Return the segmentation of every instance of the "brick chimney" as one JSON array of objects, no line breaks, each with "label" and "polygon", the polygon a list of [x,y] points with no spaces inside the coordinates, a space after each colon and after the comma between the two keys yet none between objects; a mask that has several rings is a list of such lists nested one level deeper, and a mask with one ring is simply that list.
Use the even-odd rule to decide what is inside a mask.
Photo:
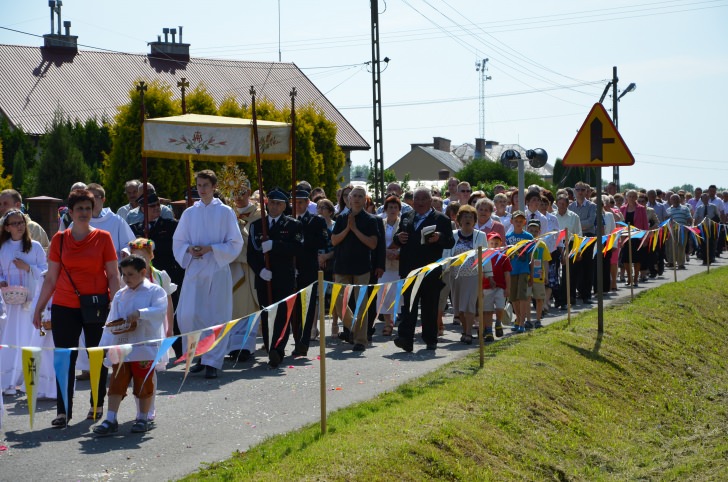
[{"label": "brick chimney", "polygon": [[[190,57],[190,43],[182,43],[182,32],[183,26],[178,26],[179,30],[172,28],[163,28],[164,42],[159,35],[157,41],[147,43],[150,47],[150,56],[163,60],[169,58],[176,60],[180,60],[189,61]],[[176,36],[179,32],[179,42],[176,41]],[[171,42],[168,40],[171,33]]]},{"label": "brick chimney", "polygon": [[484,158],[485,146],[486,144],[485,139],[481,138],[476,138],[475,141],[475,149],[473,158],[476,159],[480,159]]},{"label": "brick chimney", "polygon": [[451,152],[451,140],[440,137],[433,137],[433,145],[434,149],[441,151],[447,152]]}]

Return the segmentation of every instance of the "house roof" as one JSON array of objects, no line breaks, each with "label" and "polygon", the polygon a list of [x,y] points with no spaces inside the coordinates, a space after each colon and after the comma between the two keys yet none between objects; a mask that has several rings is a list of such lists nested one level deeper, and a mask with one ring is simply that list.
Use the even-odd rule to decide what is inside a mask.
[{"label": "house roof", "polygon": [[463,168],[465,164],[456,156],[453,153],[439,150],[432,147],[418,146],[415,148],[423,151],[435,159],[449,169],[451,173],[457,172]]},{"label": "house roof", "polygon": [[[526,149],[518,144],[495,144],[485,149],[484,157],[493,162],[500,162],[501,154],[506,150],[512,149],[518,151],[523,159],[526,159]],[[474,158],[475,146],[469,143],[465,143],[453,148],[453,152],[465,165]],[[553,177],[553,165],[548,163],[540,168],[533,168],[527,161],[525,164],[525,170],[536,174],[542,177]]]},{"label": "house roof", "polygon": [[218,103],[232,94],[240,102],[249,102],[251,85],[255,87],[258,99],[267,98],[279,108],[290,105],[290,92],[293,87],[297,89],[296,105],[301,106],[310,103],[321,109],[326,117],[337,125],[337,142],[344,150],[367,150],[371,147],[336,108],[294,63],[259,62],[192,58],[188,61],[156,58],[149,55],[80,50],[75,55],[38,47],[0,44],[0,111],[12,124],[21,126],[27,133],[39,135],[45,132],[57,107],[61,107],[66,115],[82,122],[95,117],[113,119],[118,106],[128,103],[129,91],[138,80],[150,81],[155,80],[173,86],[173,97],[180,98],[176,84],[184,76],[192,87],[203,81],[207,90]]}]

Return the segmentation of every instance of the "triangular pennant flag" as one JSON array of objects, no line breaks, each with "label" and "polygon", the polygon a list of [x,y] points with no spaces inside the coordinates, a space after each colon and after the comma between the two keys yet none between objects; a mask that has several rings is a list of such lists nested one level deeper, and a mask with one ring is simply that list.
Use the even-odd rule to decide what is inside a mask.
[{"label": "triangular pennant flag", "polygon": [[187,348],[185,353],[183,357],[181,357],[174,363],[180,363],[184,358],[185,362],[185,367],[183,379],[181,383],[179,388],[178,393],[180,392],[183,385],[189,372],[191,362],[194,357],[199,340],[201,335],[201,331],[197,331],[191,333],[187,335]]},{"label": "triangular pennant flag", "polygon": [[[358,318],[358,314],[367,292],[367,285],[362,285],[364,286],[359,286],[359,290],[356,303],[354,312],[352,317],[355,323]],[[362,316],[360,321],[360,325],[364,322],[364,317]]]},{"label": "triangular pennant flag", "polygon": [[[400,280],[396,282],[398,283],[390,289],[396,290],[394,292],[394,300],[389,308],[390,310],[395,309],[394,307],[399,305],[399,300],[404,292],[403,285],[404,287],[404,280]],[[397,318],[395,315],[394,320],[395,324],[397,322]]]},{"label": "triangular pennant flag", "polygon": [[94,414],[97,410],[98,396],[98,388],[104,356],[104,348],[100,347],[89,347],[87,350],[89,360],[91,392],[92,396]]},{"label": "triangular pennant flag", "polygon": [[30,419],[30,428],[32,432],[37,397],[38,367],[40,367],[42,359],[42,350],[37,347],[22,347],[22,359],[24,382],[25,383]]},{"label": "triangular pennant flag", "polygon": [[287,310],[285,323],[280,335],[275,344],[274,348],[277,348],[285,336],[290,320],[293,310],[295,306],[295,302],[298,294],[294,294],[289,296],[289,297],[285,299]]},{"label": "triangular pennant flag", "polygon": [[212,345],[208,350],[209,351],[215,348],[221,341],[242,318],[237,318],[239,319],[229,321],[223,325],[222,333],[218,333],[217,337]]},{"label": "triangular pennant flag", "polygon": [[242,343],[240,348],[241,350],[244,348],[249,337],[255,328],[257,328],[258,323],[258,319],[261,315],[261,311],[259,311],[250,315],[247,320],[247,329],[244,335]]},{"label": "triangular pennant flag", "polygon": [[273,332],[279,304],[277,303],[271,306],[265,308],[266,313],[267,312],[268,339],[268,345],[269,349],[273,349],[272,342]]},{"label": "triangular pennant flag", "polygon": [[223,324],[211,327],[212,333],[199,341],[195,352],[195,356],[201,356],[210,351],[215,344],[216,340],[219,338],[224,326]]},{"label": "triangular pennant flag", "polygon": [[112,364],[117,366],[116,371],[111,375],[115,377],[118,373],[119,367],[123,363],[125,359],[131,352],[133,347],[129,344],[125,344],[123,345],[118,345],[107,347],[107,355],[109,360]]},{"label": "triangular pennant flag", "polygon": [[161,359],[167,352],[172,346],[176,340],[177,340],[178,336],[174,336],[169,338],[165,338],[161,343],[157,353],[149,370],[142,384],[145,383],[150,374],[153,373],[154,369]]},{"label": "triangular pennant flag", "polygon": [[424,270],[418,274],[414,285],[412,291],[410,301],[410,310],[412,310],[413,305],[420,286],[422,282],[422,281],[427,274]]},{"label": "triangular pennant flag", "polygon": [[365,318],[367,314],[369,308],[372,302],[375,298],[377,294],[380,290],[381,289],[381,285],[377,284],[373,286],[371,295],[370,295],[365,307],[362,317],[363,318]]},{"label": "triangular pennant flag", "polygon": [[305,329],[307,321],[307,316],[309,305],[313,289],[315,285],[311,284],[304,289],[301,296],[301,301],[302,331]]},{"label": "triangular pennant flag", "polygon": [[67,348],[54,348],[54,368],[63,403],[65,408],[65,412],[68,413],[68,383],[70,364],[71,350]]},{"label": "triangular pennant flag", "polygon": [[337,300],[338,294],[342,287],[342,285],[337,283],[333,284],[331,299],[329,314],[331,316],[333,316],[335,308],[335,304]]},{"label": "triangular pennant flag", "polygon": [[351,285],[345,285],[344,288],[343,295],[341,303],[340,313],[342,314],[342,318],[343,318],[346,311],[351,293],[353,291]]},{"label": "triangular pennant flag", "polygon": [[558,234],[555,244],[557,246],[559,246],[562,240],[564,240],[566,236],[566,229],[563,229],[559,231]]},{"label": "triangular pennant flag", "polygon": [[392,289],[393,284],[391,283],[385,283],[382,288],[382,293],[380,297],[380,299],[377,305],[377,311],[376,316],[378,317],[381,312],[382,309],[387,297],[388,292]]}]

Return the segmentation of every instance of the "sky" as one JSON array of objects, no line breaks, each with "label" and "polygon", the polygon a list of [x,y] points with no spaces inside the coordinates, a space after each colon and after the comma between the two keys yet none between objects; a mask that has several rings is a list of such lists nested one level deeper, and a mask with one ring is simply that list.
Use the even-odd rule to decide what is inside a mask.
[{"label": "sky", "polygon": [[[666,188],[686,184],[728,186],[728,163],[724,162],[722,140],[728,131],[728,0],[539,1],[487,2],[480,0],[379,0],[380,58],[389,57],[381,73],[384,166],[389,166],[410,150],[410,144],[431,142],[434,136],[445,137],[457,145],[480,137],[480,88],[484,90],[485,138],[503,143],[518,143],[527,149],[541,147],[548,152],[550,162],[564,156],[589,112],[611,78],[613,65],[618,67],[620,91],[635,82],[637,89],[621,98],[618,109],[619,131],[637,163],[620,168],[620,179],[643,187]],[[373,146],[370,1],[218,0],[207,2],[175,0],[109,2],[94,0],[64,0],[62,20],[70,20],[79,44],[132,53],[144,53],[165,27],[184,26],[184,41],[191,44],[191,57],[294,62]],[[6,30],[13,29],[36,35],[50,33],[50,18],[47,0],[0,1],[0,43],[41,46],[42,38]],[[368,164],[374,151],[353,152],[353,164]],[[486,59],[488,81],[484,82],[475,65]],[[604,168],[603,178],[611,181],[612,168]],[[611,90],[604,102],[611,116]]]}]

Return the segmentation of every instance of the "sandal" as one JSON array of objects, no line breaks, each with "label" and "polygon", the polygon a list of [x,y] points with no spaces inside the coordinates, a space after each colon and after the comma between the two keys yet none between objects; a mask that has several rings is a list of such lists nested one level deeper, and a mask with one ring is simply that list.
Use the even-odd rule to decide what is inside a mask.
[{"label": "sandal", "polygon": [[393,326],[389,325],[386,325],[382,330],[382,335],[385,336],[391,336],[393,332]]},{"label": "sandal", "polygon": [[54,428],[62,428],[66,427],[69,419],[67,419],[66,414],[58,414],[51,422],[51,426]]},{"label": "sandal", "polygon": [[134,433],[146,433],[149,429],[149,422],[146,420],[141,419],[137,419],[134,423],[131,428],[131,432]]},{"label": "sandal", "polygon": [[107,419],[100,424],[93,428],[94,433],[100,436],[106,436],[118,432],[118,421],[110,421]]},{"label": "sandal", "polygon": [[95,413],[93,408],[89,409],[89,411],[87,414],[86,420],[89,420],[96,421],[101,419],[103,415],[103,408],[101,407],[97,407]]}]

